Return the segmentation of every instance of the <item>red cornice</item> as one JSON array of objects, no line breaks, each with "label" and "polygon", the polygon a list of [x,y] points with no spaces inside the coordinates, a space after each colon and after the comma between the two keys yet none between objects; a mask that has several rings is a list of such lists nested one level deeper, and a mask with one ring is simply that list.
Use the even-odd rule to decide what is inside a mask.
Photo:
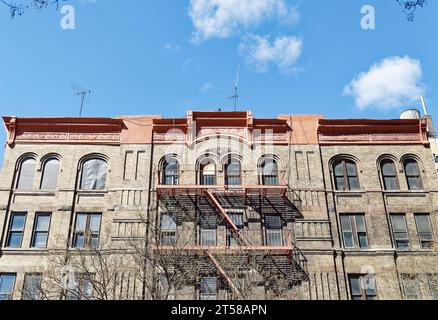
[{"label": "red cornice", "polygon": [[63,143],[102,144],[120,144],[121,134],[124,124],[122,119],[104,118],[21,118],[6,116],[3,118],[6,129],[8,133],[7,143],[11,145],[15,143]]},{"label": "red cornice", "polygon": [[429,144],[427,137],[427,121],[424,119],[405,119],[385,120],[363,119],[320,119],[318,129],[319,143],[324,145],[359,144]]}]

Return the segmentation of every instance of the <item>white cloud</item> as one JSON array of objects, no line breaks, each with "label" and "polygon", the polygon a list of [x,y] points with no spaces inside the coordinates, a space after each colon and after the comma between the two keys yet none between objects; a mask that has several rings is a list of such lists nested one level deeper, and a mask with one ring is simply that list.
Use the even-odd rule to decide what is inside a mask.
[{"label": "white cloud", "polygon": [[375,107],[388,110],[389,109],[396,108],[407,105],[416,101],[419,97],[425,93],[424,84],[421,82],[422,78],[422,72],[421,61],[407,57],[389,57],[373,65],[367,72],[363,72],[356,76],[344,89],[343,94],[354,97],[355,105],[360,109],[364,109],[368,107]]},{"label": "white cloud", "polygon": [[272,66],[276,66],[282,73],[288,73],[297,69],[294,66],[302,53],[303,42],[301,38],[292,36],[281,36],[274,38],[268,36],[264,37],[252,34],[248,34],[240,45],[240,52],[245,58],[247,63],[255,67],[258,72],[266,72]]},{"label": "white cloud", "polygon": [[280,22],[291,24],[296,23],[299,18],[299,14],[295,7],[286,4],[286,0],[190,0],[189,14],[192,20],[195,29],[192,40],[198,43],[211,38],[227,38],[234,34],[239,30],[244,29],[261,24],[261,23],[275,18]]},{"label": "white cloud", "polygon": [[182,48],[178,45],[173,45],[169,43],[166,43],[164,46],[165,49],[171,51],[178,51]]}]

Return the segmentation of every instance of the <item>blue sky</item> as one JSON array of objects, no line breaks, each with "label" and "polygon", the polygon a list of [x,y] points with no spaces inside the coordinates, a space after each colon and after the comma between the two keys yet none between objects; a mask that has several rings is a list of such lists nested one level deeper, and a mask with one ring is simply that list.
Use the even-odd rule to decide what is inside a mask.
[{"label": "blue sky", "polygon": [[[419,9],[414,22],[409,22],[395,0],[303,0],[299,1],[287,0],[162,0],[158,1],[122,0],[68,0],[75,8],[75,30],[64,30],[60,27],[61,13],[52,8],[10,19],[7,8],[0,6],[0,25],[3,35],[0,45],[0,114],[5,115],[30,116],[77,116],[79,108],[79,98],[74,96],[71,84],[78,83],[93,91],[84,111],[85,116],[114,116],[124,114],[162,114],[166,116],[184,116],[187,109],[232,109],[231,92],[237,67],[241,63],[239,109],[252,109],[257,117],[274,117],[278,114],[322,113],[330,118],[396,118],[405,107],[419,107],[418,94],[425,94],[431,112],[438,120],[438,113],[434,107],[438,102],[438,43],[436,39],[438,28],[438,2],[431,0],[425,9]],[[365,4],[375,7],[376,30],[361,29],[361,9]],[[1,142],[5,139],[3,130],[0,135]]]}]

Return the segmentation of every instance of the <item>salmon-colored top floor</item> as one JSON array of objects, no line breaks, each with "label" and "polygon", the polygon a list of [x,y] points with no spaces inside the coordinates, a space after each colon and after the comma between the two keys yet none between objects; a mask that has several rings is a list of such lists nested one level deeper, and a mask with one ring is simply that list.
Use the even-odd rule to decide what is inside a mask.
[{"label": "salmon-colored top floor", "polygon": [[321,115],[280,115],[275,118],[254,118],[252,111],[188,111],[186,117],[174,118],[164,118],[158,115],[132,116],[122,116],[114,118],[26,118],[7,116],[3,117],[4,122],[7,133],[7,144],[34,143],[100,144],[116,145],[123,144],[142,144],[155,143],[159,144],[180,143],[190,144],[216,137],[230,137],[249,144],[268,143],[281,145],[296,144],[320,144],[324,145],[343,144],[428,144],[427,133],[427,119],[389,120],[359,119],[326,119]]}]

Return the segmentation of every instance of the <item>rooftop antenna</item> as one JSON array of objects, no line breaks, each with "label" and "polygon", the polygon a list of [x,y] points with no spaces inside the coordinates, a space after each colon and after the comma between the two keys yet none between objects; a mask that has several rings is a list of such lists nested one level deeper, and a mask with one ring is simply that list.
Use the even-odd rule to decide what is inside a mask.
[{"label": "rooftop antenna", "polygon": [[239,78],[240,72],[240,63],[238,66],[237,72],[236,79],[234,87],[233,96],[232,96],[229,98],[234,100],[234,111],[237,111],[237,105],[239,96],[238,91]]},{"label": "rooftop antenna", "polygon": [[82,115],[83,108],[85,101],[86,98],[90,96],[91,92],[92,91],[88,89],[73,83],[71,87],[75,91],[75,95],[81,97],[81,104],[79,113],[79,117],[83,116]]},{"label": "rooftop antenna", "polygon": [[425,98],[422,96],[420,97],[424,113],[425,116],[428,116],[427,108]]}]

